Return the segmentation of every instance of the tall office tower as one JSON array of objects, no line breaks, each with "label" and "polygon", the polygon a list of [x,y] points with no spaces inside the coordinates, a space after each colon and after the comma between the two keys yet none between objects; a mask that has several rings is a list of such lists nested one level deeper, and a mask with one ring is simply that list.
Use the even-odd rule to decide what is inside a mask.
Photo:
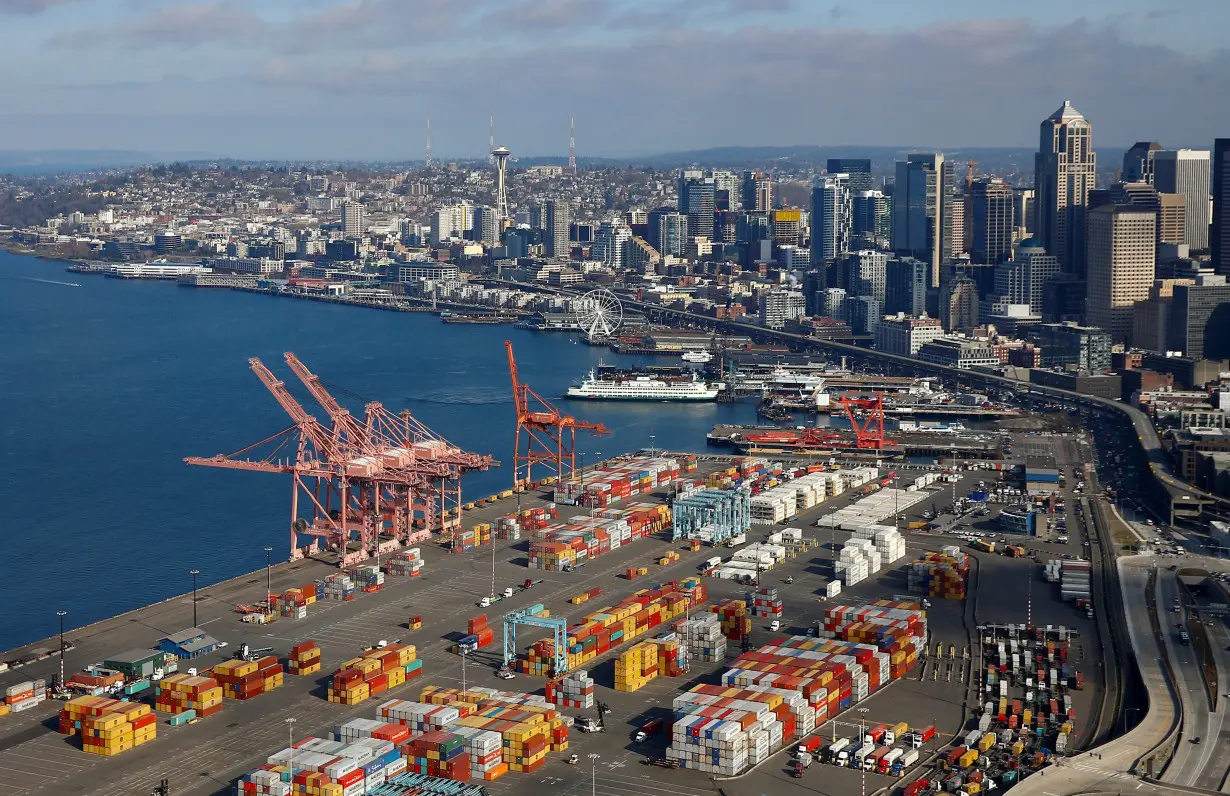
[{"label": "tall office tower", "polygon": [[1061,269],[1057,257],[1048,253],[1037,238],[1029,238],[1019,243],[1014,255],[1014,261],[1022,269],[1026,302],[1030,305],[1031,313],[1041,315],[1043,310],[1043,289],[1045,284],[1059,274]]},{"label": "tall office tower", "polygon": [[1133,305],[1148,298],[1155,275],[1156,253],[1156,211],[1135,206],[1110,204],[1089,211],[1088,226],[1087,323],[1101,328],[1118,341],[1127,340],[1131,334]]},{"label": "tall office tower", "polygon": [[908,154],[907,160],[896,162],[896,179],[893,190],[892,205],[892,247],[895,253],[902,256],[911,256],[929,263],[931,268],[929,287],[939,287],[942,245],[944,236],[944,203],[948,193],[944,157],[941,153],[925,154]]},{"label": "tall office tower", "polygon": [[726,206],[719,209],[738,209],[741,191],[741,183],[740,176],[734,172],[714,169],[711,174],[715,187],[715,196],[724,192],[726,197]]},{"label": "tall office tower", "polygon": [[1063,106],[1040,124],[1040,146],[1035,158],[1035,190],[1036,194],[1035,233],[1049,252],[1057,257],[1065,270],[1083,277],[1085,273],[1085,206],[1089,191],[1095,187],[1096,171],[1096,158],[1092,148],[1091,124],[1065,99]]},{"label": "tall office tower", "polygon": [[1021,239],[1033,235],[1035,227],[1034,215],[1035,211],[1035,193],[1034,188],[1014,187],[1014,220],[1017,227],[1017,238]]},{"label": "tall office tower", "polygon": [[624,266],[625,244],[631,242],[633,236],[630,228],[625,224],[618,222],[603,221],[595,233],[591,256],[596,260],[617,270],[621,270]]},{"label": "tall office tower", "polygon": [[1230,274],[1230,138],[1220,138],[1215,140],[1212,165],[1213,203],[1213,212],[1210,230],[1210,247],[1214,269],[1220,274]]},{"label": "tall office tower", "polygon": [[831,158],[827,160],[826,169],[829,174],[847,174],[851,192],[855,193],[872,190],[874,186],[871,171],[871,159],[845,158]]},{"label": "tall office tower", "polygon": [[967,223],[970,207],[969,199],[963,194],[954,193],[946,197],[943,217],[945,225],[944,244],[941,251],[941,267],[966,254],[971,236],[971,225]]},{"label": "tall office tower", "polygon": [[971,261],[981,264],[997,264],[1011,259],[1014,228],[1014,193],[1012,188],[999,179],[987,178],[973,182],[970,198],[972,204]]},{"label": "tall office tower", "polygon": [[473,210],[473,220],[472,229],[476,234],[475,239],[492,246],[499,243],[500,224],[497,211],[489,206],[475,206]]},{"label": "tall office tower", "polygon": [[714,238],[716,185],[712,178],[701,178],[687,179],[683,186],[681,209],[687,214],[689,237],[704,237],[710,240]]},{"label": "tall office tower", "polygon": [[1160,193],[1155,185],[1143,182],[1126,183],[1119,182],[1106,189],[1098,189],[1091,192],[1088,207],[1090,211],[1105,203],[1130,205],[1155,211],[1157,215],[1157,242],[1159,246],[1164,243],[1183,243],[1187,232],[1185,222],[1185,199],[1181,195],[1172,193]]},{"label": "tall office tower", "polygon": [[893,257],[886,262],[884,309],[887,314],[904,313],[909,316],[919,316],[925,313],[930,270],[928,263],[909,257]]},{"label": "tall office tower", "polygon": [[683,257],[687,246],[687,215],[669,208],[659,208],[649,213],[647,224],[647,241],[663,256]]},{"label": "tall office tower", "polygon": [[342,207],[341,218],[344,235],[349,238],[362,236],[366,229],[365,214],[365,207],[358,202],[348,201]]},{"label": "tall office tower", "polygon": [[686,213],[688,212],[688,184],[693,181],[704,179],[704,172],[699,169],[682,169],[677,181],[677,203],[679,211]]},{"label": "tall office tower", "polygon": [[842,283],[849,296],[854,297],[870,296],[882,304],[886,299],[886,276],[888,256],[885,252],[870,250],[847,253],[843,256],[841,266],[843,273]]},{"label": "tall office tower", "polygon": [[772,182],[770,176],[762,172],[750,171],[743,171],[741,185],[741,206],[744,211],[766,212],[772,208]]},{"label": "tall office tower", "polygon": [[548,199],[545,206],[544,221],[545,232],[544,236],[545,252],[548,257],[559,257],[566,258],[570,255],[569,237],[571,221],[571,208],[567,201],[559,199]]},{"label": "tall office tower", "polygon": [[1124,153],[1120,181],[1129,183],[1138,182],[1153,183],[1155,154],[1164,148],[1157,142],[1137,142]]},{"label": "tall office tower", "polygon": [[882,191],[873,190],[852,193],[852,236],[862,238],[880,248],[889,248],[891,244],[891,216],[889,200]]},{"label": "tall office tower", "polygon": [[947,281],[940,302],[940,321],[947,332],[969,332],[979,323],[979,297],[976,283],[970,278],[963,276],[958,276]]},{"label": "tall office tower", "polygon": [[812,190],[811,227],[811,268],[827,272],[829,286],[842,288],[835,264],[838,258],[849,248],[852,215],[852,203],[847,174],[830,174],[820,177],[818,184]]},{"label": "tall office tower", "polygon": [[1223,309],[1230,301],[1230,288],[1224,275],[1206,275],[1198,278],[1195,285],[1174,284],[1173,297],[1167,320],[1167,350],[1180,351],[1188,358],[1221,360],[1230,357],[1230,313]]},{"label": "tall office tower", "polygon": [[1209,244],[1209,192],[1211,163],[1209,150],[1162,150],[1154,153],[1154,185],[1159,192],[1179,194],[1184,197],[1186,231],[1184,240],[1192,251],[1201,251],[1207,249]]}]

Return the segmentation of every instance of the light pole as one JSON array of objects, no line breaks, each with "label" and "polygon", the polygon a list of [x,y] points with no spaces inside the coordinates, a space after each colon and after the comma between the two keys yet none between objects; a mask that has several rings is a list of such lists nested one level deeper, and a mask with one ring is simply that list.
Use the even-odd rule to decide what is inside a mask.
[{"label": "light pole", "polygon": [[596,796],[596,767],[597,761],[601,756],[595,753],[591,753],[587,756],[592,760],[591,779],[591,796]]},{"label": "light pole", "polygon": [[267,564],[266,568],[267,572],[267,612],[272,612],[272,600],[271,577],[271,553],[273,548],[270,545],[263,548],[267,555]]},{"label": "light pole", "polygon": [[1137,708],[1127,708],[1124,713],[1123,722],[1123,734],[1127,734],[1128,716],[1133,712],[1140,712],[1141,709]]},{"label": "light pole", "polygon": [[59,646],[60,654],[58,687],[63,689],[65,680],[65,668],[64,657],[65,653],[64,634],[64,618],[67,612],[62,609],[56,612],[59,619]]},{"label": "light pole", "polygon": [[197,577],[200,573],[199,570],[194,568],[189,571],[189,573],[193,579],[193,628],[198,627],[197,616]]},{"label": "light pole", "polygon": [[460,645],[458,647],[461,660],[461,671],[462,693],[466,692],[467,688],[466,683],[466,659],[467,655],[466,648]]},{"label": "light pole", "polygon": [[[860,715],[860,733],[859,742],[861,744],[866,736],[865,725],[865,718],[870,709],[866,708],[857,708]],[[861,796],[866,796],[866,781],[865,774],[866,770],[864,765],[860,762]]]},{"label": "light pole", "polygon": [[293,747],[293,727],[296,721],[296,717],[287,717],[285,721],[288,731],[288,739],[289,757],[287,762],[292,778],[294,774],[293,763],[294,750]]}]

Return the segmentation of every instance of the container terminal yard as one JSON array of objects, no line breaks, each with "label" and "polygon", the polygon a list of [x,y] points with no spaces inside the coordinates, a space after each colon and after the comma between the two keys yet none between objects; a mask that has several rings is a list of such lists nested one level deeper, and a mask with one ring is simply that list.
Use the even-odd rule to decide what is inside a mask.
[{"label": "container terminal yard", "polygon": [[[700,456],[656,452],[590,466],[572,484],[544,485],[478,502],[464,513],[455,551],[437,535],[415,544],[418,555],[384,556],[385,574],[355,566],[356,586],[342,585],[335,555],[301,558],[70,632],[65,676],[161,646],[181,649],[177,672],[126,699],[155,709],[157,731],[92,755],[81,748],[89,731],[93,749],[104,749],[116,719],[65,719],[66,703],[52,698],[0,717],[0,764],[6,793],[150,794],[165,780],[170,793],[292,792],[285,749],[306,763],[351,748],[317,738],[366,743],[367,755],[389,748],[363,791],[314,773],[316,793],[467,792],[425,789],[422,777],[453,771],[442,759],[468,754],[473,793],[528,793],[545,784],[566,793],[647,794],[846,792],[902,787],[916,795],[963,781],[967,793],[988,779],[1006,785],[1106,736],[1107,695],[1097,591],[1043,580],[1045,564],[1089,557],[1072,483],[1086,458],[1074,437],[1038,437],[1008,436],[1007,448],[1066,474],[1066,484],[1048,483],[1032,536],[1010,536],[1030,485],[981,461],[872,465],[854,458]],[[550,619],[565,619],[571,680],[556,681],[562,700],[547,749],[526,746],[492,755],[484,745],[501,734],[416,720],[412,703],[463,704],[465,710],[539,712],[552,658]],[[673,523],[649,525],[598,555],[566,554],[567,541],[614,510],[650,514],[673,505]],[[59,677],[58,638],[3,656],[31,662],[0,674],[5,688]],[[237,698],[256,676],[229,664],[237,652],[251,652],[252,668],[279,661],[284,675],[262,667],[255,697]],[[747,513],[724,513],[717,497],[741,480],[752,488]],[[668,476],[619,498],[626,475],[664,467]],[[279,617],[269,625],[246,621],[273,595],[288,593]],[[500,640],[506,615],[518,616],[509,680]],[[386,747],[402,733],[375,721],[383,704],[418,736]],[[510,539],[508,515],[540,516]],[[300,607],[293,590],[316,584],[317,599]],[[563,504],[559,495],[605,495],[580,506]],[[206,679],[185,674],[220,676],[217,713]],[[783,660],[812,675],[800,679],[780,674]],[[854,742],[845,767],[836,766],[841,741]],[[534,522],[553,523],[547,541],[535,538]],[[873,761],[866,773],[849,767],[853,755]],[[473,773],[502,765],[508,772],[491,779]],[[182,719],[188,704],[198,704],[196,721]],[[671,601],[647,628],[637,623]],[[316,671],[304,648],[321,649]],[[603,723],[604,732],[583,732],[585,722]],[[859,743],[859,736],[873,732],[880,743]]]}]

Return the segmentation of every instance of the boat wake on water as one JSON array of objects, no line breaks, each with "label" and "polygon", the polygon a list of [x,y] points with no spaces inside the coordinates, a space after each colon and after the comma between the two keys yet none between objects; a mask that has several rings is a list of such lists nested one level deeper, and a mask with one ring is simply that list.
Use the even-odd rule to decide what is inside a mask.
[{"label": "boat wake on water", "polygon": [[18,276],[11,278],[27,281],[48,284],[76,287],[81,287],[81,285],[77,283],[68,282],[29,277]]}]

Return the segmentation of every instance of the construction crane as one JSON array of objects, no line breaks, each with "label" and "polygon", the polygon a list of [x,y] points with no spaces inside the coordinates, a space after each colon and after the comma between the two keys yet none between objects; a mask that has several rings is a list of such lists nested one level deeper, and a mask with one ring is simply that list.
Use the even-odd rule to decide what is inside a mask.
[{"label": "construction crane", "polygon": [[[855,434],[857,449],[865,449],[882,450],[886,443],[884,429],[883,392],[876,391],[874,398],[868,399],[863,398],[853,399],[843,396],[837,399],[837,403],[843,407]],[[860,420],[855,413],[856,409],[865,410],[869,413],[865,420]]]},{"label": "construction crane", "polygon": [[[533,482],[532,473],[535,464],[543,465],[556,476],[561,479],[575,470],[575,439],[577,430],[588,430],[594,437],[611,433],[603,424],[584,421],[563,413],[549,401],[539,395],[520,379],[511,341],[506,340],[505,344],[517,416],[514,450],[514,489],[521,489]],[[531,399],[536,407],[531,410]]]},{"label": "construction crane", "polygon": [[[312,416],[277,377],[256,357],[249,360],[250,367],[291,418],[292,426],[234,453],[207,457],[186,457],[187,464],[228,469],[289,474],[293,481],[290,524],[290,560],[320,552],[322,544],[336,553],[340,567],[351,566],[400,545],[429,539],[433,530],[445,530],[447,524],[461,524],[461,477],[468,472],[487,469],[495,463],[491,456],[463,451],[422,425],[407,412],[394,415],[377,402],[368,402],[362,421],[351,415],[292,353],[285,354],[286,361],[332,421],[327,426]],[[301,547],[301,537],[308,537],[311,542]],[[305,516],[301,516],[300,501],[304,500]]]}]

